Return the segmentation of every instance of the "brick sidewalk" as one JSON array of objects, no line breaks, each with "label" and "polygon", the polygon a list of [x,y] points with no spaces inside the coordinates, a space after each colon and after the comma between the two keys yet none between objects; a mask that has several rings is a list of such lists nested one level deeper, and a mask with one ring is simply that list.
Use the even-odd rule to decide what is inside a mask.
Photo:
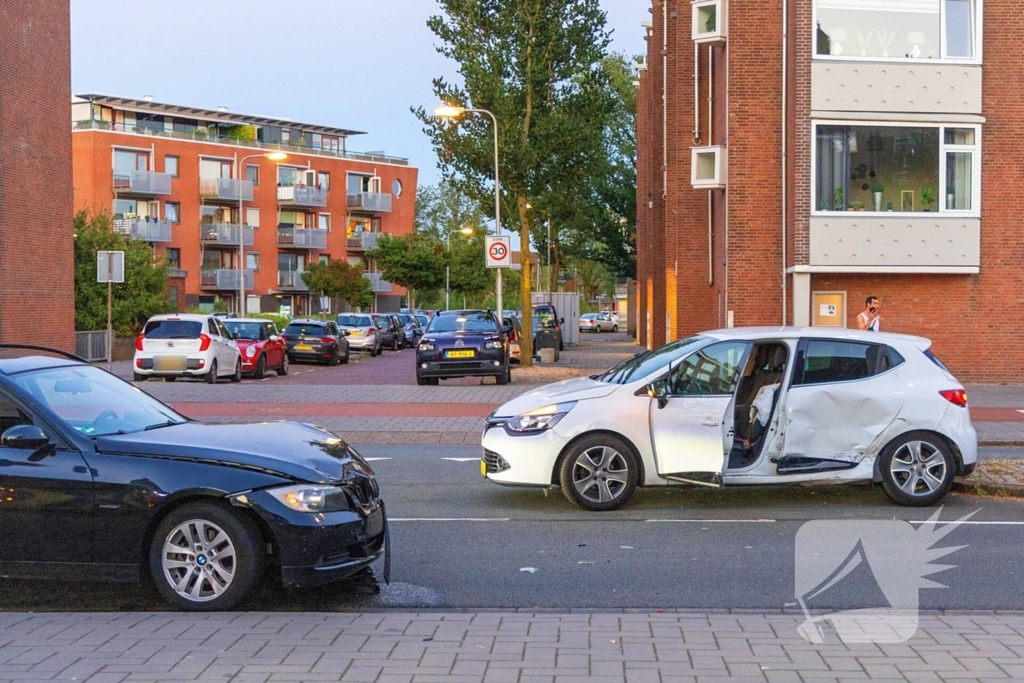
[{"label": "brick sidewalk", "polygon": [[1006,496],[1020,498],[1024,498],[1024,460],[994,460],[980,462],[971,477],[957,480],[954,485],[954,489],[961,492],[985,495]]},{"label": "brick sidewalk", "polygon": [[865,681],[983,681],[1024,679],[1024,613],[924,614],[915,637],[899,645],[844,645],[828,632],[825,644],[811,645],[796,634],[803,616],[760,612],[639,612],[547,613],[502,611],[415,613],[391,611],[373,613],[76,614],[0,614],[0,681],[76,681],[98,683],[201,680],[264,683],[276,681],[341,681],[355,683],[682,683],[708,681],[750,681],[764,683]]}]

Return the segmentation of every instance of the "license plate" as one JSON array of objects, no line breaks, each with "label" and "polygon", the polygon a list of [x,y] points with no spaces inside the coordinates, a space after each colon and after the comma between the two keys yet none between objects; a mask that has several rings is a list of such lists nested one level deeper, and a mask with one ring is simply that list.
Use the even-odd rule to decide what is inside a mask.
[{"label": "license plate", "polygon": [[293,350],[300,351],[313,351],[313,347],[309,345],[296,345]]},{"label": "license plate", "polygon": [[171,357],[156,357],[154,360],[154,368],[159,371],[178,371],[185,370],[187,366],[187,361],[186,357],[173,356]]},{"label": "license plate", "polygon": [[475,355],[475,351],[471,349],[469,350],[451,350],[445,352],[445,358],[473,358]]}]

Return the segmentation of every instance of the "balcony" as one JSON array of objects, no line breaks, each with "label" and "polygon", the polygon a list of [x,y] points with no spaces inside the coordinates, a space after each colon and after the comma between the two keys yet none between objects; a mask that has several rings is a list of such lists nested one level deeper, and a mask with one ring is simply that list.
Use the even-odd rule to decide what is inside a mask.
[{"label": "balcony", "polygon": [[187,278],[188,274],[186,270],[176,267],[169,268],[168,277],[171,278]]},{"label": "balcony", "polygon": [[278,271],[278,285],[279,289],[305,292],[309,289],[302,278],[304,271]]},{"label": "balcony", "polygon": [[326,249],[327,241],[327,230],[298,228],[290,226],[278,226],[278,246],[282,248],[307,249],[319,250]]},{"label": "balcony", "polygon": [[200,197],[205,200],[228,202],[236,202],[240,199],[239,195],[241,191],[241,200],[248,202],[253,201],[253,181],[224,178],[200,179]]},{"label": "balcony", "polygon": [[327,206],[327,190],[323,188],[295,185],[297,186],[279,186],[277,189],[277,196],[279,204],[287,206],[319,208]]},{"label": "balcony", "polygon": [[114,192],[120,194],[130,194],[150,196],[171,195],[171,181],[172,177],[170,174],[136,170],[124,172],[113,172],[113,184]]},{"label": "balcony", "polygon": [[352,238],[348,238],[346,244],[348,251],[366,251],[377,248],[379,233],[365,232],[360,235]]},{"label": "balcony", "polygon": [[240,226],[236,224],[208,223],[200,223],[200,239],[202,244],[212,246],[239,246],[239,234],[244,235],[244,246],[252,246],[254,242],[254,235],[253,228]]},{"label": "balcony", "polygon": [[364,273],[363,277],[368,279],[371,283],[372,288],[374,293],[390,293],[392,290],[392,283],[383,279],[381,273]]},{"label": "balcony", "polygon": [[347,195],[347,208],[350,210],[371,213],[380,213],[391,212],[392,208],[392,195],[387,193],[363,192],[359,194],[351,194]]},{"label": "balcony", "polygon": [[[234,269],[214,269],[210,270],[202,270],[200,286],[204,289],[236,291],[239,290],[239,271]],[[244,270],[245,289],[252,291],[254,280],[254,270]]]},{"label": "balcony", "polygon": [[113,220],[113,230],[138,240],[150,242],[170,242],[172,238],[172,221],[165,219],[126,218]]}]

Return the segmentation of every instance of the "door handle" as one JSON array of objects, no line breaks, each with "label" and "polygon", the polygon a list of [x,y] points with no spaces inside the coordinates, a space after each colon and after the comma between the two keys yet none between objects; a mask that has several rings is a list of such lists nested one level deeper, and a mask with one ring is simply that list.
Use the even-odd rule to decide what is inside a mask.
[{"label": "door handle", "polygon": [[711,418],[706,418],[700,423],[704,426],[713,427],[719,426],[720,422]]}]

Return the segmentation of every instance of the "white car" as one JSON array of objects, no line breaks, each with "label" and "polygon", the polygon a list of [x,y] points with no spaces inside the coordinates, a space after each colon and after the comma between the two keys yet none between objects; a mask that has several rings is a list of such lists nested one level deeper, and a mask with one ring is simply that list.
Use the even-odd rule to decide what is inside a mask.
[{"label": "white car", "polygon": [[242,376],[242,360],[238,345],[222,322],[213,315],[170,314],[154,316],[146,324],[142,333],[137,337],[134,358],[134,380],[140,381],[153,377],[162,377],[167,381],[174,381],[180,377],[202,377],[209,383],[215,383],[223,376],[234,382],[240,381]]},{"label": "white car", "polygon": [[497,484],[560,487],[569,501],[586,510],[612,510],[627,502],[636,487],[688,483],[714,486],[855,480],[880,482],[893,502],[913,506],[931,505],[945,496],[956,477],[972,473],[977,457],[977,436],[970,419],[965,389],[929,350],[930,340],[912,336],[820,328],[738,328],[704,333],[634,357],[601,374],[548,385],[526,393],[498,408],[488,419],[483,436],[482,474]]}]

